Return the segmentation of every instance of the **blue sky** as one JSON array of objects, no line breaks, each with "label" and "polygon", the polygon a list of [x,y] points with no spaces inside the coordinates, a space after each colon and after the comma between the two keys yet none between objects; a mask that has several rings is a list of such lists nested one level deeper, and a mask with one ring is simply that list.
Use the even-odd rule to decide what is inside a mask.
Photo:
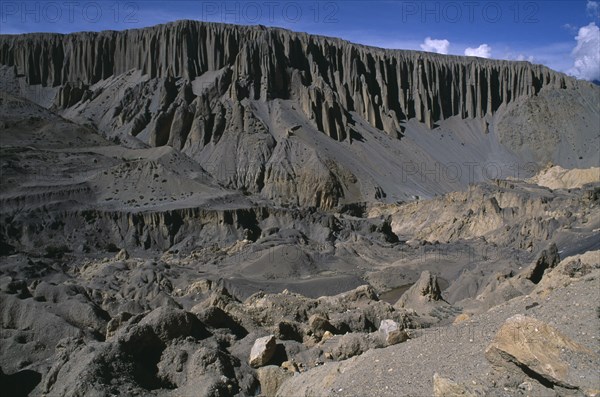
[{"label": "blue sky", "polygon": [[358,43],[390,48],[424,50],[451,54],[480,56],[503,59],[528,60],[589,80],[600,80],[600,42],[599,23],[600,1],[578,0],[532,1],[499,0],[491,1],[392,1],[316,0],[194,1],[98,1],[76,0],[54,1],[3,1],[0,5],[0,33],[51,32],[65,33],[84,30],[93,31],[108,29],[120,30],[157,24],[180,19],[189,19],[242,24],[258,24],[283,27],[294,30],[339,37]]}]

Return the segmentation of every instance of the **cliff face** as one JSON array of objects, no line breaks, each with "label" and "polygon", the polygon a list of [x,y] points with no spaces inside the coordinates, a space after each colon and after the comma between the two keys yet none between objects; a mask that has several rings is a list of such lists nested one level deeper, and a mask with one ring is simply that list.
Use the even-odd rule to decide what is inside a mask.
[{"label": "cliff face", "polygon": [[327,135],[341,140],[347,136],[348,112],[354,111],[376,128],[391,132],[399,128],[399,121],[414,117],[430,125],[451,116],[482,117],[519,97],[535,95],[545,86],[564,88],[574,86],[572,80],[545,67],[524,62],[512,62],[447,56],[409,51],[390,51],[356,45],[340,40],[275,29],[181,21],[150,28],[118,32],[80,33],[67,35],[39,34],[0,37],[0,63],[15,67],[17,75],[24,76],[28,83],[49,86],[59,86],[76,82],[90,85],[135,69],[152,78],[175,76],[191,81],[207,72],[230,68],[227,91],[232,99],[298,99],[307,115],[313,115],[317,124]]},{"label": "cliff face", "polygon": [[[534,161],[543,166],[549,161],[566,167],[590,165],[573,162],[588,157],[590,139],[597,140],[598,106],[588,106],[599,90],[539,65],[407,51],[386,50],[352,44],[346,41],[270,28],[181,21],[149,28],[117,32],[0,36],[0,81],[9,74],[33,89],[18,93],[36,101],[35,95],[44,92],[44,102],[66,118],[95,128],[108,137],[155,146],[172,146],[196,161],[224,186],[260,195],[274,202],[330,208],[345,202],[407,199],[414,195],[427,196],[463,188],[473,181],[465,178],[456,183],[440,178],[424,178],[421,172],[407,174],[407,163],[415,163],[426,171],[451,162],[501,160],[506,163]],[[563,131],[554,127],[553,114],[566,114]],[[446,131],[438,138],[426,132],[438,127]],[[585,124],[572,123],[576,114],[585,115]],[[539,127],[528,122],[533,116],[540,121]],[[532,106],[530,101],[540,96],[545,97]],[[544,138],[540,149],[536,137]]]}]

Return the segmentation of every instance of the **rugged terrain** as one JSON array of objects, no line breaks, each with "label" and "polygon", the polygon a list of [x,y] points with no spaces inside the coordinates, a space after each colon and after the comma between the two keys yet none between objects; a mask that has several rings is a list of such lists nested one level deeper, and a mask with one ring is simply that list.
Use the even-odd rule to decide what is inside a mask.
[{"label": "rugged terrain", "polygon": [[0,380],[10,395],[390,395],[597,395],[600,391],[599,367],[600,185],[600,88],[534,64],[369,48],[340,40],[275,29],[181,21],[149,28],[119,32],[0,35],[0,320]]}]

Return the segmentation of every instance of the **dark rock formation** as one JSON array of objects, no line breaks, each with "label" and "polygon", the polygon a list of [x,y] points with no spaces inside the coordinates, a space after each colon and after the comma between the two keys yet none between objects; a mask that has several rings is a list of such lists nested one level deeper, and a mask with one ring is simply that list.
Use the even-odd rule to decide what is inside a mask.
[{"label": "dark rock formation", "polygon": [[527,276],[528,279],[535,284],[538,284],[541,280],[546,270],[550,270],[554,268],[560,261],[560,257],[557,246],[553,243],[545,250],[543,250],[539,257],[533,265],[532,268]]}]

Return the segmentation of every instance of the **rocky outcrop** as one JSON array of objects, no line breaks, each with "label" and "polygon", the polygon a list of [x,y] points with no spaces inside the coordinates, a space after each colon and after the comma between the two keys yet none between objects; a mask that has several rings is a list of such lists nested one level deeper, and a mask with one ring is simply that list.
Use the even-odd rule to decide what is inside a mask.
[{"label": "rocky outcrop", "polygon": [[[412,310],[419,315],[420,319],[424,325],[433,324],[451,317],[455,316],[458,311],[458,308],[451,306],[447,301],[443,299],[438,281],[438,277],[429,271],[423,271],[416,283],[411,286],[397,301],[393,307]],[[390,343],[396,340],[403,341],[407,338],[402,332],[394,337],[388,337]]]},{"label": "rocky outcrop", "polygon": [[570,256],[564,259],[550,272],[545,272],[543,277],[539,283],[535,287],[532,293],[541,297],[545,297],[553,290],[572,283],[578,280],[584,279],[589,276],[592,279],[591,273],[600,267],[600,251],[594,250],[580,255]]},{"label": "rocky outcrop", "polygon": [[238,379],[243,379],[243,375],[236,376],[234,366],[239,366],[239,361],[232,356],[213,339],[207,339],[210,335],[196,317],[189,313],[164,307],[148,313],[131,317],[126,323],[112,338],[103,343],[96,343],[73,338],[61,340],[56,347],[55,359],[40,387],[42,393],[68,395],[96,394],[108,388],[119,388],[129,394],[147,394],[149,390],[178,388],[181,393],[208,396],[213,395],[234,394],[239,390]]},{"label": "rocky outcrop", "polygon": [[[140,247],[146,249],[154,248],[164,250],[177,246],[181,249],[192,250],[192,243],[206,248],[213,245],[228,246],[238,241],[254,242],[278,234],[279,225],[293,225],[303,237],[325,244],[332,239],[347,239],[354,238],[349,233],[339,234],[344,229],[364,232],[384,243],[390,238],[387,221],[374,221],[363,219],[341,219],[332,214],[323,213],[310,209],[291,209],[260,206],[232,209],[189,208],[147,212],[87,209],[77,210],[74,205],[70,208],[55,208],[49,211],[49,207],[43,207],[21,215],[9,212],[1,215],[0,233],[10,245],[26,249],[46,250],[47,254],[62,249],[66,252],[81,250],[113,248],[118,252],[118,247]],[[43,230],[69,229],[74,232],[68,235],[48,234],[40,235]],[[238,259],[243,259],[252,253],[239,253]]]},{"label": "rocky outcrop", "polygon": [[541,281],[546,271],[552,270],[560,262],[560,258],[557,246],[553,243],[545,250],[543,250],[534,264],[533,263],[530,270],[526,278],[530,280],[532,283],[537,284]]},{"label": "rocky outcrop", "polygon": [[587,169],[568,169],[558,166],[553,166],[543,170],[529,180],[531,182],[552,189],[569,189],[582,188],[587,184],[600,183],[600,168],[596,167],[592,167]]},{"label": "rocky outcrop", "polygon": [[405,292],[395,305],[397,307],[405,307],[418,306],[426,303],[439,301],[442,299],[441,292],[436,275],[432,275],[429,271],[423,271],[419,279],[410,289]]},{"label": "rocky outcrop", "polygon": [[594,187],[584,188],[578,195],[561,194],[555,195],[547,189],[517,181],[503,181],[497,180],[490,184],[479,184],[471,187],[465,192],[452,193],[430,201],[417,202],[398,207],[392,218],[392,229],[397,235],[410,234],[417,230],[416,237],[431,242],[454,242],[464,239],[484,238],[488,242],[536,252],[546,248],[549,242],[562,227],[567,228],[577,227],[587,222],[586,218],[577,214],[577,208],[591,208],[598,204]]}]

